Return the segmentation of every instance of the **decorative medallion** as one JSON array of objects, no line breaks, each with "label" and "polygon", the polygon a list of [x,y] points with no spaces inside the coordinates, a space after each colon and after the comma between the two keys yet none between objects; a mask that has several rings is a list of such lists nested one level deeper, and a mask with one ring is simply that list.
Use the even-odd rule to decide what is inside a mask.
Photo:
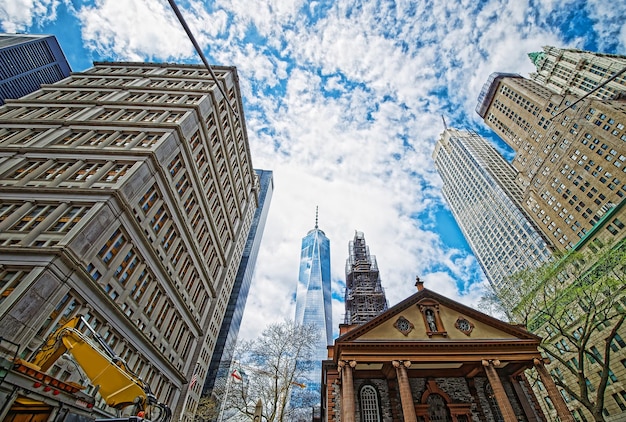
[{"label": "decorative medallion", "polygon": [[406,336],[413,330],[414,326],[412,323],[402,316],[400,316],[396,321],[393,326],[399,331]]},{"label": "decorative medallion", "polygon": [[455,327],[462,332],[469,336],[474,328],[474,324],[469,321],[463,317],[458,317],[455,323]]}]

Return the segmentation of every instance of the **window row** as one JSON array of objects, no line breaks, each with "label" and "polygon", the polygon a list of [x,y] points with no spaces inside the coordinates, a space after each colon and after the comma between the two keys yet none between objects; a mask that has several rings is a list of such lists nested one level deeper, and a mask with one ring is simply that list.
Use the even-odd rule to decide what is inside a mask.
[{"label": "window row", "polygon": [[181,121],[187,111],[180,111],[158,110],[107,108],[105,108],[105,109],[93,119],[97,121],[120,122],[147,123],[177,123]]},{"label": "window row", "polygon": [[27,186],[76,186],[76,182],[83,183],[89,181],[89,187],[96,183],[108,185],[119,183],[136,162],[120,161],[89,161],[70,159],[31,159],[22,161],[0,175],[0,180],[11,181],[20,181]]},{"label": "window row", "polygon": [[0,231],[12,231],[29,232],[37,228],[44,233],[67,233],[79,222],[83,219],[90,209],[91,205],[56,203],[51,204],[40,202],[13,203],[9,202],[2,202],[0,205]]}]

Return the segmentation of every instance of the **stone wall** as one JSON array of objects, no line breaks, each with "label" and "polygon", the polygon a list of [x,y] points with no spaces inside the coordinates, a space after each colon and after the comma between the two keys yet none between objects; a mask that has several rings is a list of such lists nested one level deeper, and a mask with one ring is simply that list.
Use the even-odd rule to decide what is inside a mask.
[{"label": "stone wall", "polygon": [[[434,378],[439,389],[449,396],[452,403],[470,403],[472,412],[472,422],[499,422],[499,417],[493,410],[492,402],[487,396],[488,381],[486,377],[476,377],[472,379],[473,389],[467,379],[460,377]],[[355,421],[361,421],[360,391],[363,386],[370,385],[374,387],[378,393],[379,404],[381,412],[381,422],[394,422],[402,420],[402,410],[400,398],[397,388],[390,388],[396,380],[378,379],[354,379],[355,395]],[[523,409],[516,395],[512,383],[507,379],[501,379],[506,393],[519,421],[527,421]],[[414,403],[419,404],[427,387],[428,378],[410,378],[410,384]],[[335,421],[340,421],[340,385],[334,385],[332,394],[336,403],[334,415]]]},{"label": "stone wall", "polygon": [[371,385],[378,391],[379,404],[381,412],[381,422],[394,422],[389,388],[387,380],[381,379],[356,379],[354,383],[356,404],[355,405],[355,421],[361,421],[361,412],[359,392],[364,385]]}]

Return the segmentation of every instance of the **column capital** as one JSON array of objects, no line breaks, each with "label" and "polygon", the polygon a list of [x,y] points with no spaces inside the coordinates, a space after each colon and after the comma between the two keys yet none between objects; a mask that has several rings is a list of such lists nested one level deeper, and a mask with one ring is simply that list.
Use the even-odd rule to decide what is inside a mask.
[{"label": "column capital", "polygon": [[408,368],[411,366],[412,362],[408,360],[404,361],[396,360],[394,360],[393,359],[392,364],[394,368],[398,368],[402,366],[406,368]]},{"label": "column capital", "polygon": [[551,363],[551,362],[550,358],[546,358],[534,358],[533,360],[533,364],[536,366],[544,366]]}]

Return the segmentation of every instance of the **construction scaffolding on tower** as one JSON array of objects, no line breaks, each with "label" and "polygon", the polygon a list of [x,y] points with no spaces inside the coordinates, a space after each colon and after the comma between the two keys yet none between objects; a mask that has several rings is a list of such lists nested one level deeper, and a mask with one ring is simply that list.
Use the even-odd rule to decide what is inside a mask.
[{"label": "construction scaffolding on tower", "polygon": [[345,325],[361,324],[370,320],[386,310],[388,306],[384,290],[382,287],[378,268],[375,256],[371,255],[362,232],[357,231],[353,240],[349,242],[349,256],[346,262],[346,266],[345,317]]}]

